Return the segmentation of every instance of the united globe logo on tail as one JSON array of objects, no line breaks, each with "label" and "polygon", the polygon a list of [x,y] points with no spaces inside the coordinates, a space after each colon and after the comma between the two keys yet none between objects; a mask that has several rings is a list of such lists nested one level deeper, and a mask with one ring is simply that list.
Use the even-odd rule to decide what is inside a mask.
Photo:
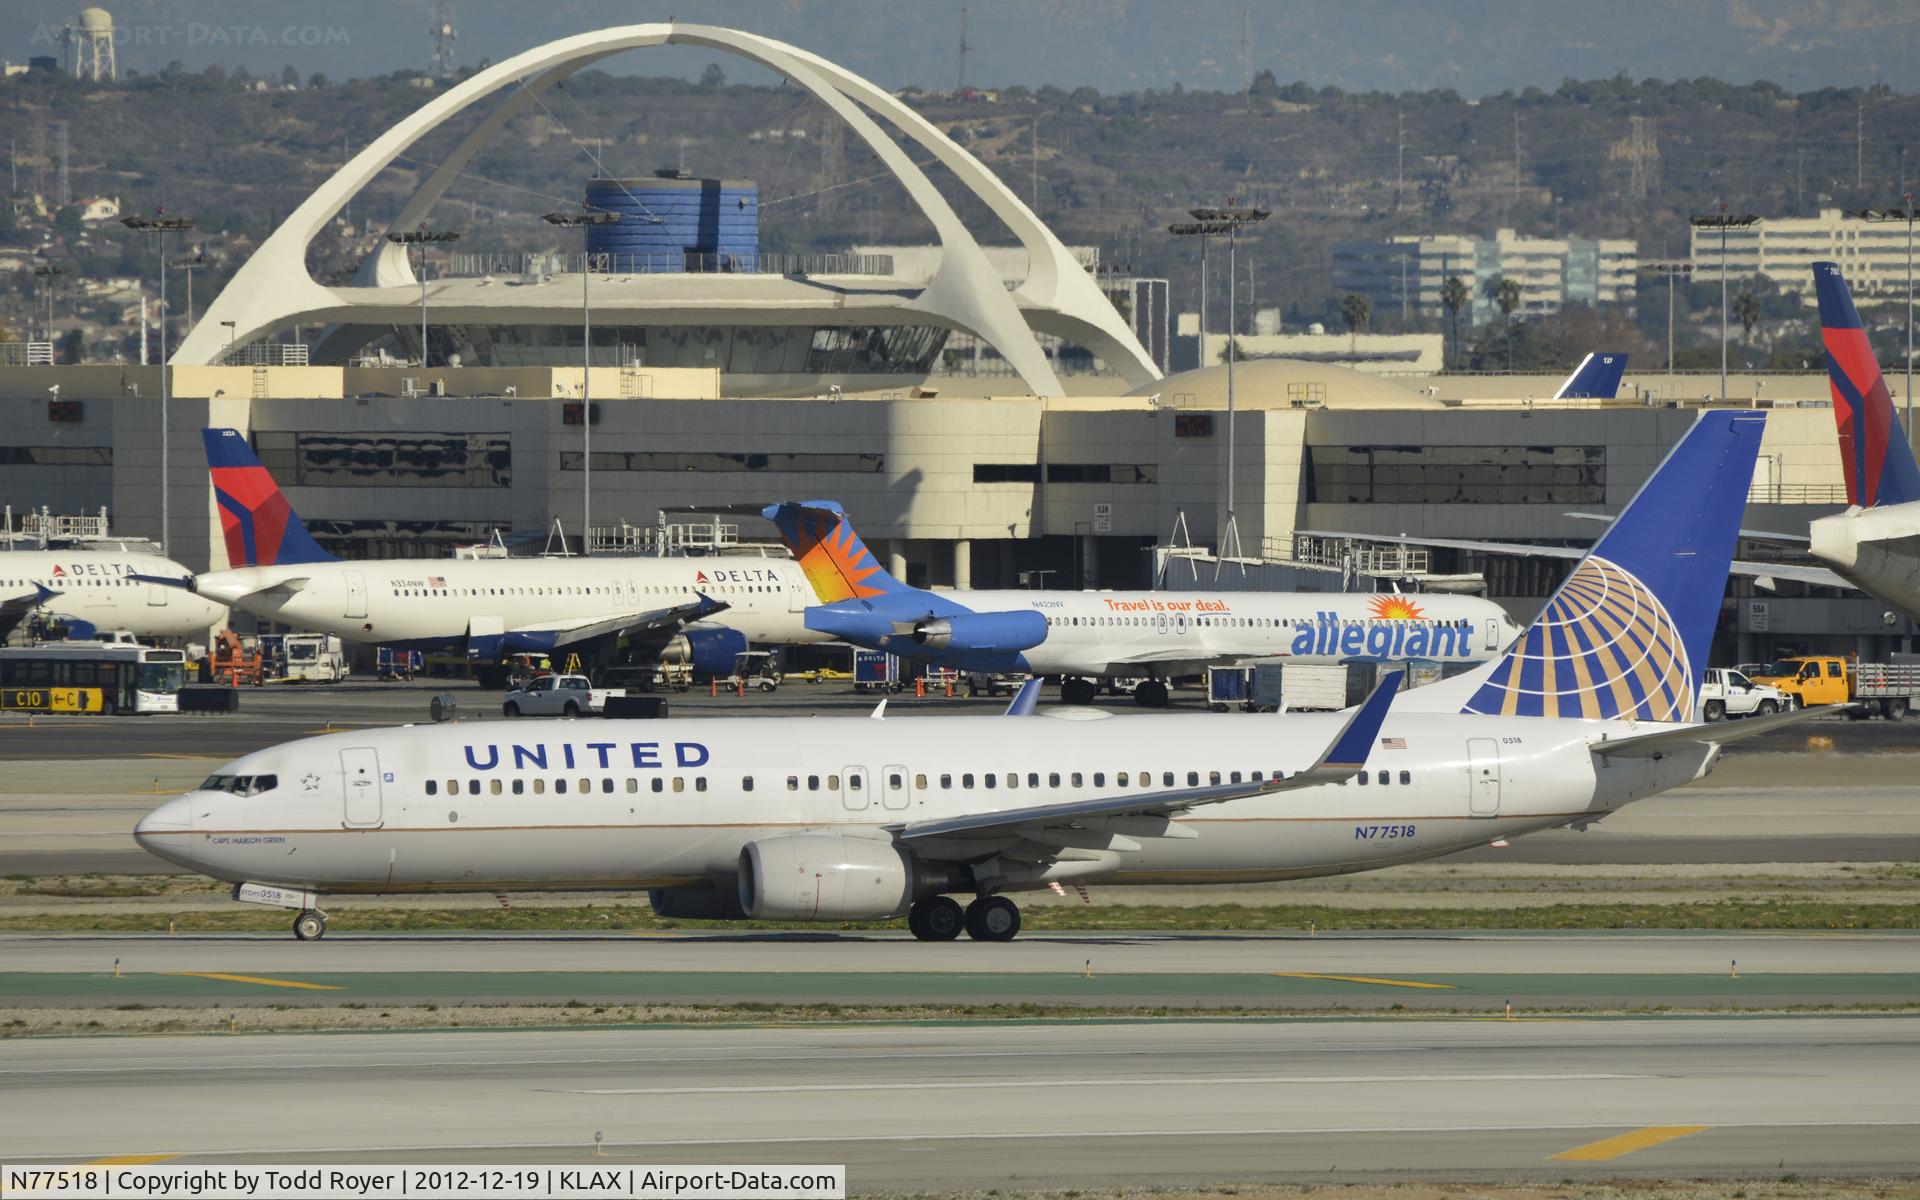
[{"label": "united globe logo on tail", "polygon": [[1603,558],[1588,556],[1499,663],[1464,710],[1483,714],[1681,722],[1691,720],[1696,699],[1693,670],[1683,637],[1660,600],[1633,575]]}]

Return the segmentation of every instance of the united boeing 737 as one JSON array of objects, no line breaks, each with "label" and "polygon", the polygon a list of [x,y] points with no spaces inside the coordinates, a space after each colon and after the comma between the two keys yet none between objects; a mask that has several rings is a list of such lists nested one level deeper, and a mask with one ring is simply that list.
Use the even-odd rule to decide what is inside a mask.
[{"label": "united boeing 737", "polygon": [[1167,678],[1216,665],[1272,656],[1314,665],[1354,661],[1472,663],[1495,656],[1519,631],[1504,609],[1482,598],[1447,594],[1213,591],[1188,592],[1025,590],[935,591],[907,586],[881,568],[837,503],[811,501],[773,505],[764,510],[800,564],[820,603],[805,611],[806,628],[852,643],[974,671],[1019,672],[1062,676],[1061,698],[1068,704],[1089,703],[1098,677],[1148,677],[1134,689],[1136,701],[1147,708],[1167,705]]},{"label": "united boeing 737", "polygon": [[231,570],[206,572],[183,582],[195,594],[298,629],[330,633],[352,642],[431,648],[460,647],[484,663],[511,652],[547,652],[620,642],[657,653],[683,641],[683,652],[699,669],[723,674],[749,642],[784,644],[824,639],[806,630],[801,617],[810,593],[798,565],[785,559],[740,557],[676,558],[619,556],[527,559],[339,560],[319,547],[239,431],[205,430],[206,447]]},{"label": "united boeing 737", "polygon": [[1231,883],[1333,875],[1417,861],[1559,825],[1583,826],[1709,772],[1724,742],[1768,730],[1803,713],[1711,725],[1691,723],[1761,435],[1760,413],[1706,412],[1513,646],[1477,671],[1396,696],[1397,677],[1347,713],[1223,717],[1034,709],[1030,682],[1005,717],[676,719],[668,722],[479,722],[319,735],[240,757],[138,822],[137,842],[164,859],[236,885],[236,898],[296,908],[296,936],[321,936],[325,895],[528,889],[651,889],[657,910],[677,916],[836,921],[905,918],[918,938],[1008,940],[1021,926],[1014,894],[1055,884]]}]

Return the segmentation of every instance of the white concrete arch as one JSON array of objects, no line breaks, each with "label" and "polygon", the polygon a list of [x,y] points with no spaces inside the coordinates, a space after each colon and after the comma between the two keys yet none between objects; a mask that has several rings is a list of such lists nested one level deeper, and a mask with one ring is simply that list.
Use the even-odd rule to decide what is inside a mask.
[{"label": "white concrete arch", "polygon": [[[229,283],[173,357],[174,364],[213,363],[223,351],[222,321],[234,321],[234,340],[250,340],[299,321],[350,319],[358,302],[368,308],[391,304],[391,296],[371,294],[411,283],[414,277],[398,247],[385,246],[362,265],[355,287],[329,288],[314,282],[304,266],[308,244],[347,202],[419,138],[497,90],[522,83],[425,180],[393,223],[398,229],[417,225],[471,157],[539,92],[612,53],[662,44],[694,44],[749,58],[791,79],[833,110],[882,159],[936,229],[944,251],[934,277],[905,307],[941,324],[976,334],[998,349],[1037,395],[1059,395],[1060,384],[1033,334],[1031,322],[1060,330],[1096,351],[1132,383],[1155,378],[1152,362],[1090,277],[1043,224],[990,171],[896,99],[850,72],[788,45],[739,31],[689,24],[649,24],[611,29],[560,39],[478,72],[393,126],[327,180],[276,229]],[[1016,294],[1007,292],[974,238],[930,180],[861,105],[881,113],[913,141],[927,147],[1018,236],[1030,255],[1029,275]]]}]

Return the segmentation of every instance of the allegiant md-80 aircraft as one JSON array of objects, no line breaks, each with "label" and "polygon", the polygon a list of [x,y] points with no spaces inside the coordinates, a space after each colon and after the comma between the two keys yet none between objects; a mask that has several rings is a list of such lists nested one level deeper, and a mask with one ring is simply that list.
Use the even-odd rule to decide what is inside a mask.
[{"label": "allegiant md-80 aircraft", "polygon": [[811,596],[797,563],[746,557],[672,558],[618,556],[537,559],[337,560],[316,543],[240,432],[209,428],[204,436],[231,569],[204,573],[183,582],[193,593],[294,628],[331,633],[353,642],[427,648],[462,647],[479,661],[496,661],[502,654],[604,646],[624,641],[632,653],[680,651],[702,670],[725,673],[749,642],[791,643],[823,639],[805,630],[801,613]]},{"label": "allegiant md-80 aircraft", "polygon": [[907,586],[881,568],[836,502],[812,501],[772,505],[761,513],[775,524],[821,602],[805,611],[806,628],[862,646],[927,659],[971,671],[1060,675],[1063,702],[1090,703],[1099,677],[1147,677],[1133,693],[1141,706],[1162,707],[1168,702],[1167,678],[1213,665],[1273,656],[1304,663],[1429,660],[1445,663],[1482,662],[1502,650],[1519,630],[1504,609],[1483,598],[1445,594],[1303,592],[994,590],[941,592]]},{"label": "allegiant md-80 aircraft", "polygon": [[1805,717],[1805,712],[1704,726],[1692,721],[1761,435],[1760,413],[1706,412],[1512,647],[1479,670],[1395,697],[1398,672],[1358,708],[1337,714],[1120,716],[1076,707],[1035,714],[1031,681],[1005,717],[676,719],[669,722],[479,722],[319,735],[240,757],[138,822],[137,842],[167,860],[236,885],[236,898],[297,908],[296,936],[323,934],[325,894],[544,889],[653,889],[656,909],[678,916],[840,921],[905,917],[918,938],[1004,940],[1017,934],[1021,913],[1009,894],[1059,883],[1232,883],[1332,875],[1420,860],[1553,826],[1583,825],[1708,773],[1725,743]]}]

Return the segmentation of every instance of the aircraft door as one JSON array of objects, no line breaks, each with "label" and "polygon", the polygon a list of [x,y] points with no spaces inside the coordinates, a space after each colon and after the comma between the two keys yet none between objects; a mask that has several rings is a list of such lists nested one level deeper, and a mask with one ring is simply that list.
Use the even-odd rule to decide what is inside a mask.
[{"label": "aircraft door", "polygon": [[167,586],[158,584],[145,584],[147,606],[162,607],[169,605],[169,593],[171,589]]},{"label": "aircraft door", "polygon": [[787,599],[787,611],[791,613],[801,613],[813,600],[814,594],[808,581],[797,567],[781,573],[781,585]]},{"label": "aircraft door", "polygon": [[842,773],[842,796],[843,808],[848,811],[865,811],[871,802],[868,793],[865,768],[856,766],[846,766]]},{"label": "aircraft door", "polygon": [[1497,741],[1489,738],[1472,738],[1467,741],[1470,796],[1470,816],[1477,818],[1497,816],[1499,812],[1501,784],[1501,765]]},{"label": "aircraft door", "polygon": [[346,585],[346,601],[343,615],[348,618],[365,618],[367,614],[367,590],[363,573],[355,571],[343,572]]},{"label": "aircraft door", "polygon": [[1491,651],[1500,649],[1500,642],[1501,622],[1496,619],[1485,619],[1484,624],[1484,649]]},{"label": "aircraft door", "polygon": [[340,753],[344,794],[344,824],[349,827],[367,828],[379,826],[383,820],[383,795],[382,778],[377,752],[372,748],[344,748]]},{"label": "aircraft door", "polygon": [[1168,615],[1164,612],[1160,612],[1156,614],[1155,620],[1156,632],[1160,635],[1164,635],[1168,633],[1169,623]]},{"label": "aircraft door", "polygon": [[910,806],[910,774],[904,765],[888,765],[883,768],[882,795],[882,804],[885,809],[892,811],[903,811]]},{"label": "aircraft door", "polygon": [[1182,612],[1174,614],[1174,631],[1176,635],[1185,635],[1188,630],[1188,618],[1186,613]]}]

